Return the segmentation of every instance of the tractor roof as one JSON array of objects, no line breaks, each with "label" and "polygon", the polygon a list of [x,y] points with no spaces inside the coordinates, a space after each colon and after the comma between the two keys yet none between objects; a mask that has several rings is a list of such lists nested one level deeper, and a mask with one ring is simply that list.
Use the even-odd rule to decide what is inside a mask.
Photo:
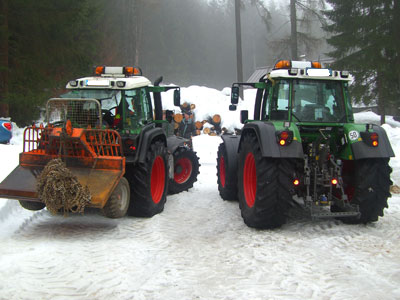
[{"label": "tractor roof", "polygon": [[150,80],[143,76],[140,68],[134,67],[110,67],[102,66],[96,68],[96,75],[94,76],[80,78],[70,81],[65,88],[70,89],[121,89],[126,90],[138,88],[147,86],[151,85]]},{"label": "tractor roof", "polygon": [[254,76],[259,76],[257,81],[266,75],[270,78],[289,78],[291,79],[296,78],[303,79],[326,80],[331,80],[350,81],[353,79],[348,71],[337,71],[330,69],[322,67],[320,62],[304,61],[300,61],[280,60],[275,64],[274,68],[261,68],[257,70],[251,77],[254,81]]}]

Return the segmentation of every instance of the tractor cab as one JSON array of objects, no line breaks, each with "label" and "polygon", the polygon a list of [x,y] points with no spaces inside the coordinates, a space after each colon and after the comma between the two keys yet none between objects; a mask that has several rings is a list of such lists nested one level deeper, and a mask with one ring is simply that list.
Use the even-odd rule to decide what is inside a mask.
[{"label": "tractor cab", "polygon": [[69,92],[61,96],[65,98],[94,99],[98,100],[101,106],[101,116],[98,117],[101,127],[106,127],[119,130],[122,134],[138,134],[143,126],[153,123],[154,119],[158,119],[159,114],[158,109],[162,111],[161,104],[154,100],[154,107],[157,116],[153,116],[153,106],[151,97],[151,93],[155,94],[166,91],[171,89],[175,89],[174,98],[179,107],[180,97],[180,88],[176,86],[161,87],[159,86],[152,86],[150,81],[142,75],[141,69],[136,67],[110,67],[102,66],[95,69],[96,76],[86,77],[70,81],[67,85]]},{"label": "tractor cab", "polygon": [[256,105],[254,115],[254,120],[262,120],[285,121],[305,123],[338,123],[353,122],[352,110],[348,100],[348,83],[352,79],[347,71],[336,71],[321,68],[321,64],[317,62],[293,61],[282,60],[284,61],[278,61],[270,72],[261,77],[258,83],[234,83],[232,89],[231,110],[235,110],[238,102],[238,89],[241,85],[254,87],[258,89],[256,100]]},{"label": "tractor cab", "polygon": [[74,102],[86,101],[86,106],[88,106],[89,99],[95,99],[99,104],[100,108],[99,112],[94,121],[90,122],[91,128],[108,129],[112,129],[118,131],[123,141],[124,153],[127,155],[129,163],[137,154],[137,150],[141,136],[144,132],[156,127],[162,127],[164,121],[163,119],[161,99],[160,93],[173,89],[174,91],[174,105],[180,106],[180,87],[176,86],[158,86],[161,80],[157,80],[154,85],[143,75],[141,69],[136,67],[115,67],[101,66],[95,68],[95,75],[74,80],[68,82],[67,86],[68,92],[60,96],[68,101],[68,105],[74,109],[79,107]]}]

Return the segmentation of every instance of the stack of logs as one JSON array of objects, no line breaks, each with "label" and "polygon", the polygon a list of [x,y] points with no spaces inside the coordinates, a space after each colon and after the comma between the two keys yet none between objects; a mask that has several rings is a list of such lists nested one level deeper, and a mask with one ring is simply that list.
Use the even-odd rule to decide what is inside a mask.
[{"label": "stack of logs", "polygon": [[199,121],[195,121],[195,116],[192,111],[196,108],[195,104],[190,104],[186,102],[181,105],[181,113],[177,113],[173,115],[175,134],[178,134],[179,124],[184,120],[184,114],[188,114],[190,119],[194,120],[195,130],[195,135],[206,134],[213,136],[221,135],[226,132],[226,128],[221,128],[221,116],[218,114],[208,117],[207,120]]}]

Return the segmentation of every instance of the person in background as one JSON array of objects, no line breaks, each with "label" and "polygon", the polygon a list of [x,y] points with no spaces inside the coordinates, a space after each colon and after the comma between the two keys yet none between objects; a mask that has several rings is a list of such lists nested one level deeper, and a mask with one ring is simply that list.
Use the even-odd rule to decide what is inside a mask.
[{"label": "person in background", "polygon": [[179,136],[190,140],[190,148],[192,145],[192,136],[196,136],[196,130],[194,122],[192,117],[192,112],[190,111],[187,111],[183,112],[184,117],[182,121],[179,125],[179,129],[178,130]]}]

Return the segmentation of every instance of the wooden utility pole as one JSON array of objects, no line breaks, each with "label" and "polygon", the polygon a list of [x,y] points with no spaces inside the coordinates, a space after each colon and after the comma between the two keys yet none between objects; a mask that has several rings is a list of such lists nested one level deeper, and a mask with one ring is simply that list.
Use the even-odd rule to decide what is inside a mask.
[{"label": "wooden utility pole", "polygon": [[297,60],[298,58],[298,51],[297,44],[298,46],[297,35],[297,23],[296,4],[296,0],[290,0],[290,12],[291,32],[291,43],[290,41],[291,49],[291,59],[293,60]]},{"label": "wooden utility pole", "polygon": [[[240,5],[240,0],[235,0],[235,14],[236,34],[236,44],[237,64],[237,81],[239,82],[243,82],[243,73],[242,52],[241,31]],[[243,91],[241,88],[240,96],[243,100]]]},{"label": "wooden utility pole", "polygon": [[8,58],[9,60],[8,53],[9,53],[8,49],[9,45],[8,40],[8,0],[0,0],[0,102],[3,102],[6,97],[8,93]]}]

